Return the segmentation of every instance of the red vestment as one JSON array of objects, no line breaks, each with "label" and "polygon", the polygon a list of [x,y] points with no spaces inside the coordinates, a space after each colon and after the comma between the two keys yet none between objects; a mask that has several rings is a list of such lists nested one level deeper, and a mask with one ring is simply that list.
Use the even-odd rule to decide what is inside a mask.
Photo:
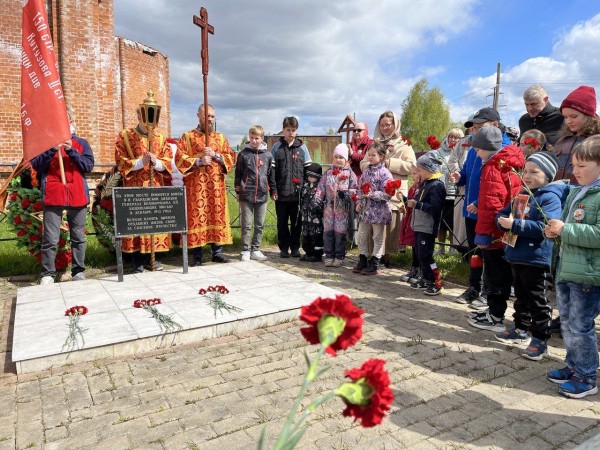
[{"label": "red vestment", "polygon": [[209,135],[209,146],[221,156],[221,163],[214,158],[210,166],[195,166],[196,159],[204,157],[205,140],[204,133],[196,129],[183,134],[180,140],[175,162],[177,167],[184,175],[184,183],[186,187],[186,194],[188,230],[188,248],[201,247],[208,243],[213,243],[217,245],[232,244],[232,238],[225,180],[226,174],[232,169],[234,162],[234,155],[226,138],[221,133],[213,132]]},{"label": "red vestment", "polygon": [[[141,134],[134,128],[122,130],[117,139],[115,145],[115,160],[117,167],[123,178],[123,187],[144,187],[149,186],[150,174],[149,164],[138,170],[132,170],[138,159],[142,158],[148,147],[147,137]],[[171,150],[164,137],[155,129],[153,135],[153,152],[165,167],[165,171],[171,171]],[[122,238],[122,251],[128,253],[136,252],[151,253],[151,238],[149,234],[144,236],[126,237]],[[169,250],[171,246],[170,234],[154,234],[155,252],[164,252]],[[154,186],[164,186],[163,176],[160,171],[154,170]]]}]

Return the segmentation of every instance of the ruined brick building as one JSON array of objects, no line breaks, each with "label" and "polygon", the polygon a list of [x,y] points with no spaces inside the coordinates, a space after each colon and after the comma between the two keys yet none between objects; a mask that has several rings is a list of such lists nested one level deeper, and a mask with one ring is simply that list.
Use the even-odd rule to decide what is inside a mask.
[{"label": "ruined brick building", "polygon": [[[114,161],[114,144],[116,136],[123,128],[134,126],[137,122],[135,110],[145,97],[148,89],[153,89],[157,100],[162,106],[159,128],[165,136],[170,136],[169,73],[169,63],[167,57],[159,52],[142,44],[114,35],[114,21],[113,0],[45,0],[64,92],[68,106],[74,108],[78,134],[89,140],[95,155],[97,166],[95,171],[102,172]],[[0,13],[0,23],[2,30],[0,39],[0,135],[0,166],[18,163],[22,157],[20,110],[21,29],[21,0],[3,1]]]}]

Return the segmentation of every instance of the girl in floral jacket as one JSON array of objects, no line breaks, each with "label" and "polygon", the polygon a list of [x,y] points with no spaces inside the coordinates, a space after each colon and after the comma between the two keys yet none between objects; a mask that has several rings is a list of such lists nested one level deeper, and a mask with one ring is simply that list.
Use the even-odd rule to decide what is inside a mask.
[{"label": "girl in floral jacket", "polygon": [[[353,269],[353,273],[361,273],[365,275],[376,275],[380,273],[379,268],[380,260],[384,250],[384,228],[392,222],[392,212],[390,202],[391,196],[386,192],[386,183],[393,180],[391,172],[385,167],[384,162],[386,154],[386,147],[382,144],[376,142],[368,151],[366,157],[370,165],[364,169],[360,179],[356,210],[359,214],[359,262]],[[369,244],[368,239],[372,230],[373,248],[371,259],[367,258]]]},{"label": "girl in floral jacket", "polygon": [[349,156],[349,149],[347,144],[339,144],[334,149],[332,167],[321,177],[315,196],[315,201],[324,203],[323,225],[324,227],[325,267],[340,267],[345,257],[350,202],[357,189],[357,177],[347,164]]}]

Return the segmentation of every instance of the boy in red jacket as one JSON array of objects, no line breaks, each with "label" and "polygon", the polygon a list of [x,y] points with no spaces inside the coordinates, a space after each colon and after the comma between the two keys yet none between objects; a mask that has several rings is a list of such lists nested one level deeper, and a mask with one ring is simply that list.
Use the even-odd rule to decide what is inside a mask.
[{"label": "boy in red jacket", "polygon": [[483,164],[481,172],[475,242],[478,247],[482,249],[484,264],[484,275],[488,281],[488,311],[477,313],[469,320],[469,324],[477,328],[499,332],[505,329],[503,322],[512,283],[512,276],[510,264],[504,259],[504,252],[501,238],[503,233],[497,226],[495,221],[497,213],[504,207],[509,204],[522,188],[521,178],[512,170],[520,170],[524,164],[524,155],[518,147],[511,145],[502,148],[502,132],[495,126],[486,126],[477,131],[472,144]]}]

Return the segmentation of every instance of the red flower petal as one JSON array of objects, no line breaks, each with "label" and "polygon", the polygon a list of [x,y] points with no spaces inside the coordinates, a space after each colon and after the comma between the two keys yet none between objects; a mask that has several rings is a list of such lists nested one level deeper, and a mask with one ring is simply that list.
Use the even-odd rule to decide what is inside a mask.
[{"label": "red flower petal", "polygon": [[372,359],[364,362],[360,368],[355,368],[345,371],[345,376],[354,381],[365,378],[366,383],[370,385],[374,390],[368,406],[363,406],[350,404],[344,400],[346,404],[346,409],[342,412],[343,416],[350,416],[355,418],[356,421],[360,419],[362,427],[372,427],[381,423],[386,414],[389,410],[394,400],[394,394],[390,387],[390,381],[388,372],[384,368],[385,361],[380,359]]},{"label": "red flower petal", "polygon": [[362,315],[364,311],[353,304],[349,297],[343,294],[338,295],[334,298],[323,298],[319,297],[310,304],[302,307],[300,318],[310,326],[301,328],[301,333],[310,344],[320,344],[318,328],[317,326],[320,319],[326,315],[331,315],[342,318],[346,322],[342,333],[333,344],[327,347],[326,352],[335,357],[338,350],[344,350],[355,344],[362,336],[362,326],[364,322]]}]

